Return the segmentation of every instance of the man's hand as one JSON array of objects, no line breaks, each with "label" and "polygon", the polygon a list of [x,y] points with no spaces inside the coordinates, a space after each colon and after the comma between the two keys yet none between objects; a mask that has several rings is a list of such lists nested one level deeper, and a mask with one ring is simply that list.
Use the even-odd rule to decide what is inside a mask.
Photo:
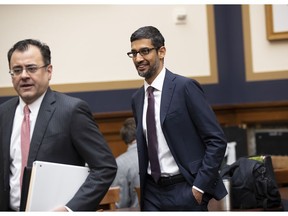
[{"label": "man's hand", "polygon": [[200,205],[202,201],[203,194],[199,191],[194,188],[192,188],[192,191],[193,195],[198,203]]}]

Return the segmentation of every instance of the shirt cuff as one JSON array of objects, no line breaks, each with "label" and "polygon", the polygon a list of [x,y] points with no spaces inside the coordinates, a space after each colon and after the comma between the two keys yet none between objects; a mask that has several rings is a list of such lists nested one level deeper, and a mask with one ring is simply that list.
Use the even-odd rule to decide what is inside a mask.
[{"label": "shirt cuff", "polygon": [[203,195],[204,193],[204,191],[193,185],[193,188],[202,193]]},{"label": "shirt cuff", "polygon": [[69,212],[73,212],[69,207],[65,206],[64,206],[67,210]]}]

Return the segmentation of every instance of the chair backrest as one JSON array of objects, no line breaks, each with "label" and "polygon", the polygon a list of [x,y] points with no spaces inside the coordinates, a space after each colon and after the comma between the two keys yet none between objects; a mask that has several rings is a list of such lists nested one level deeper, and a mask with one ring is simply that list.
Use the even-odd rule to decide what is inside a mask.
[{"label": "chair backrest", "polygon": [[288,156],[284,156],[272,155],[271,158],[273,166],[275,177],[277,183],[280,187],[288,185]]},{"label": "chair backrest", "polygon": [[115,210],[116,208],[116,202],[118,202],[120,198],[120,187],[118,186],[114,186],[116,187],[110,187],[106,194],[102,200],[99,205],[99,208],[103,210]]},{"label": "chair backrest", "polygon": [[137,194],[139,205],[140,207],[140,197],[141,199],[140,194],[140,187],[135,187],[135,190]]}]

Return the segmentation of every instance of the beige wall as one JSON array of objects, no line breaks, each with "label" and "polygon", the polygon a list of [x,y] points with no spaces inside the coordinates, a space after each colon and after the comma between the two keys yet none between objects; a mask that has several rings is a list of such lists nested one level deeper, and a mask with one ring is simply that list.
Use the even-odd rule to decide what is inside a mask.
[{"label": "beige wall", "polygon": [[[209,77],[211,74],[209,50],[207,15],[207,9],[205,5],[124,5],[21,5],[0,5],[0,27],[1,31],[0,50],[0,68],[1,74],[0,87],[11,87],[10,77],[8,73],[7,51],[16,41],[28,38],[35,38],[47,43],[50,47],[52,52],[52,63],[54,67],[54,72],[51,84],[83,83],[106,82],[134,80],[140,80],[131,60],[125,55],[130,49],[130,43],[129,38],[132,32],[143,25],[153,25],[159,28],[166,40],[167,52],[166,60],[168,68],[186,76],[205,76]],[[175,13],[179,10],[187,12],[187,23],[183,25],[177,25],[174,21]]]},{"label": "beige wall", "polygon": [[[0,5],[0,27],[1,31],[0,50],[0,96],[15,94],[12,88],[10,77],[8,73],[7,52],[14,43],[25,38],[35,38],[47,43],[52,51],[52,63],[54,67],[54,71],[51,84],[56,86],[56,90],[64,91],[81,91],[134,88],[138,87],[143,81],[137,74],[131,60],[127,57],[126,52],[130,50],[129,37],[137,28],[146,25],[153,25],[159,28],[166,40],[167,55],[165,61],[168,68],[182,75],[198,79],[202,83],[218,83],[213,6],[202,5],[115,5],[102,5],[98,4],[86,5],[60,5]],[[243,20],[246,68],[247,80],[278,79],[288,78],[288,39],[280,41],[270,41],[266,40],[265,17],[265,10],[264,5],[249,5],[248,10],[243,12]],[[187,15],[186,24],[175,24],[175,15],[178,11],[184,11]]]}]

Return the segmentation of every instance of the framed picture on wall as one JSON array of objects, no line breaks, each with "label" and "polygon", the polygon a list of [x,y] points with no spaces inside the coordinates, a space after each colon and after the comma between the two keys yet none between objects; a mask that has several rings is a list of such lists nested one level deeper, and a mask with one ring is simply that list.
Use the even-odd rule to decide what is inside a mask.
[{"label": "framed picture on wall", "polygon": [[267,39],[271,41],[274,40],[281,40],[288,39],[288,4],[283,4],[279,5],[265,5],[266,26],[267,38]]},{"label": "framed picture on wall", "polygon": [[[265,9],[266,5],[254,4],[252,5],[242,5],[242,20],[243,28],[245,60],[246,81],[255,81],[287,79],[288,77],[288,68],[287,55],[286,55],[288,48],[288,29],[286,34],[286,38],[282,37],[276,39],[279,41],[273,40],[267,40],[266,33],[266,22]],[[282,36],[285,33],[281,33],[277,33]],[[284,22],[288,23],[288,19],[283,21]],[[277,42],[279,43],[272,43]]]}]

